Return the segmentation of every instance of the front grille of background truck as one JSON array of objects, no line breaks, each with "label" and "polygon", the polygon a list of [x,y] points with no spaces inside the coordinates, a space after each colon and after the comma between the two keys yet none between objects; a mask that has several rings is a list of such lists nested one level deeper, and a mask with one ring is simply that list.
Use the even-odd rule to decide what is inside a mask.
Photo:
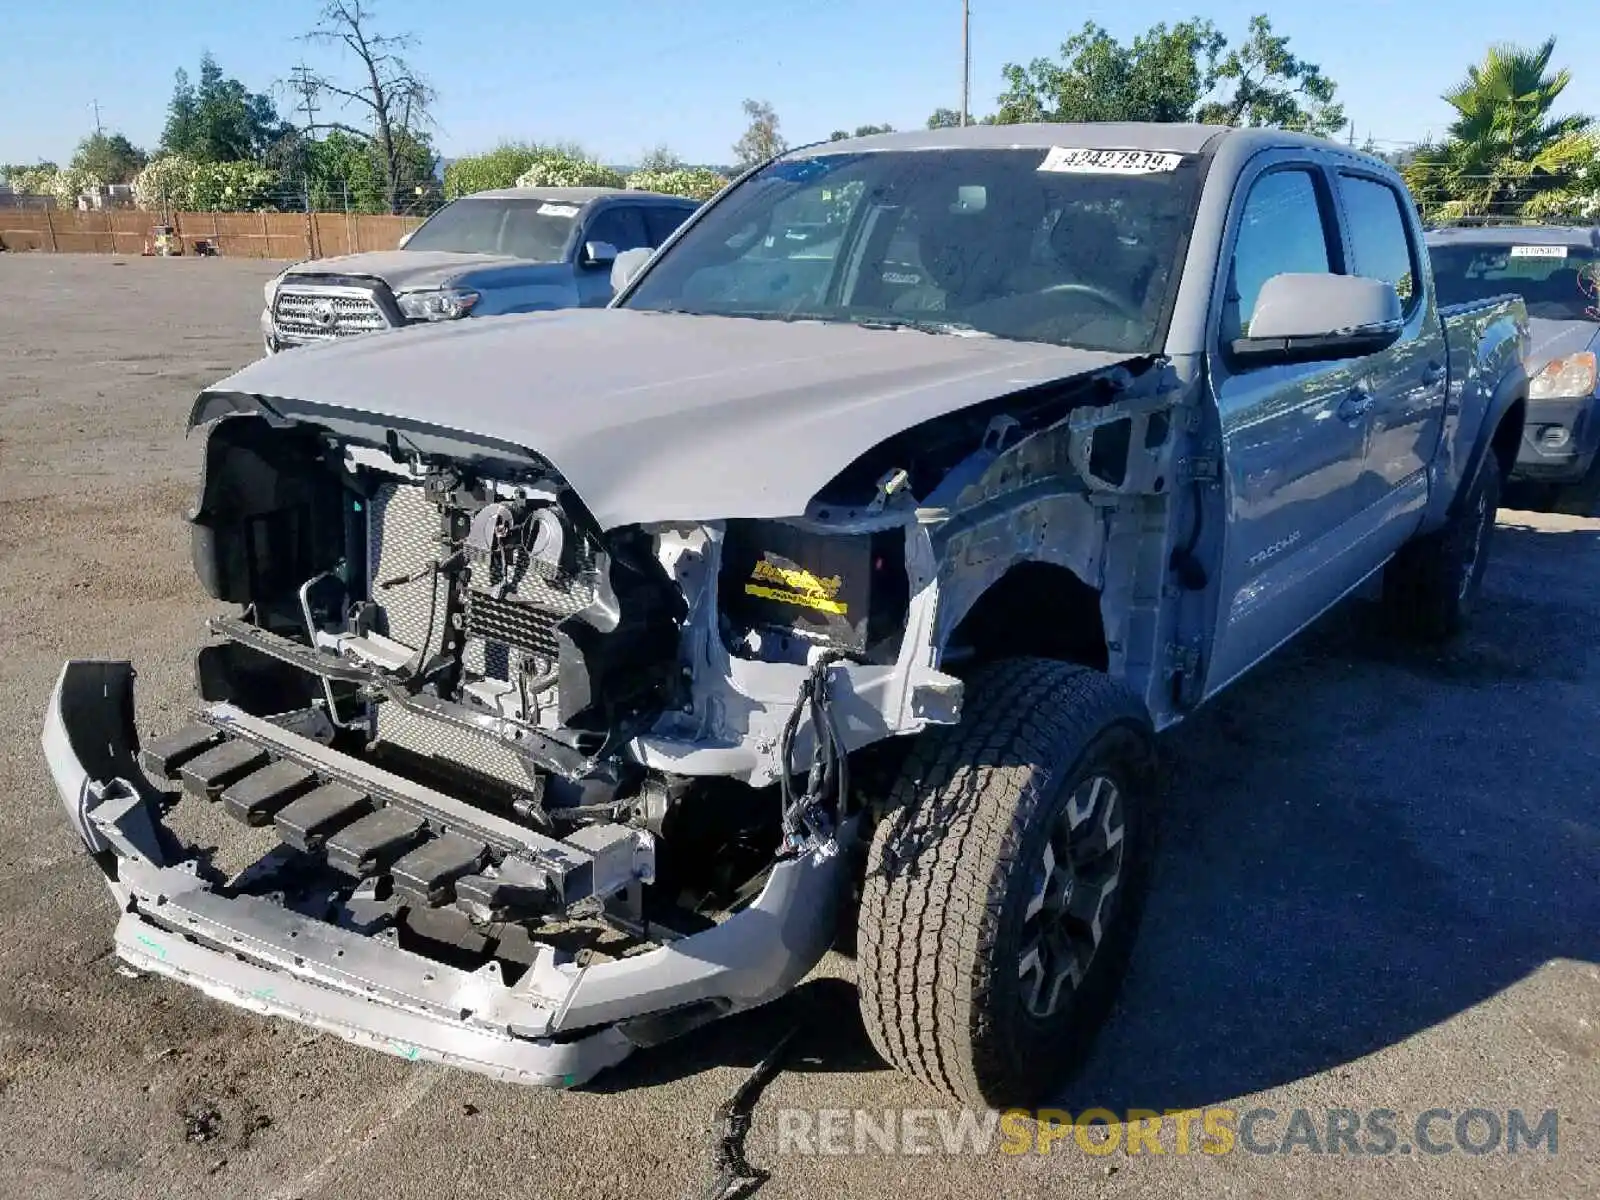
[{"label": "front grille of background truck", "polygon": [[390,328],[390,322],[375,297],[358,289],[331,290],[281,286],[273,300],[273,330],[279,339],[295,342],[322,341]]}]

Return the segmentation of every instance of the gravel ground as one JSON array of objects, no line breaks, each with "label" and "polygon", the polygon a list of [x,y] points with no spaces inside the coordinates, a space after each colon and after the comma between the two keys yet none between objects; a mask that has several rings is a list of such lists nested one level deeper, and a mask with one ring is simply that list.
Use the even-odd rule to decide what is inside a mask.
[{"label": "gravel ground", "polygon": [[1372,632],[1358,609],[1343,610],[1167,740],[1174,771],[1158,882],[1121,1006],[1062,1107],[1275,1109],[1256,1140],[1281,1141],[1292,1110],[1393,1109],[1405,1143],[1412,1118],[1430,1109],[1560,1110],[1558,1152],[1354,1155],[1172,1153],[1089,1157],[1065,1142],[1049,1155],[827,1156],[776,1153],[778,1109],[920,1109],[940,1102],[875,1061],[855,1014],[850,962],[833,958],[790,999],[637,1058],[584,1091],[554,1095],[403,1062],[227,1009],[174,984],[119,976],[108,950],[114,912],[51,794],[36,741],[44,702],[64,656],[128,656],[140,666],[140,723],[170,729],[187,706],[189,658],[209,607],[189,573],[183,517],[198,456],[182,425],[196,390],[256,355],[260,284],[277,268],[265,263],[1,254],[0,267],[0,721],[0,1162],[0,1195],[22,1197],[253,1197],[684,1196],[706,1182],[713,1111],[797,1016],[806,1022],[792,1061],[761,1097],[748,1154],[773,1173],[761,1196],[1032,1195],[1057,1197],[1596,1196],[1600,1179],[1600,805],[1595,791],[1600,713],[1600,522],[1503,511],[1482,613],[1470,637],[1443,655],[1402,651]]}]

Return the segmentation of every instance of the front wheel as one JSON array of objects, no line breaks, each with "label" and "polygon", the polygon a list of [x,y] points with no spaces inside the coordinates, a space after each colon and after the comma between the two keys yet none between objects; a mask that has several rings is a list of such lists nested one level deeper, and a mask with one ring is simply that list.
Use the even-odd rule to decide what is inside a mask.
[{"label": "front wheel", "polygon": [[858,934],[858,976],[864,1022],[874,1046],[889,1063],[964,1103],[997,1107],[1033,1103],[1077,1067],[1112,1003],[1133,943],[1150,867],[1156,774],[1153,736],[1143,708],[1131,694],[1100,672],[1054,661],[1016,658],[991,665],[968,679],[963,722],[926,732],[913,750],[870,847]]},{"label": "front wheel", "polygon": [[1383,604],[1394,628],[1421,641],[1441,641],[1458,633],[1467,621],[1480,590],[1488,560],[1501,492],[1501,473],[1497,458],[1488,454],[1458,508],[1442,528],[1404,545],[1384,571]]}]

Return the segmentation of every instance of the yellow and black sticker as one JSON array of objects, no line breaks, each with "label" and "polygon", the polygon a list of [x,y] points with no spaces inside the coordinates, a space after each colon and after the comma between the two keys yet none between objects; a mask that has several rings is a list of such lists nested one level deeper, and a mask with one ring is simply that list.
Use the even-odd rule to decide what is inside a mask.
[{"label": "yellow and black sticker", "polygon": [[838,574],[824,579],[807,570],[774,562],[767,555],[756,562],[744,590],[747,595],[809,608],[834,615],[845,615],[848,611],[848,605],[836,598],[843,584]]}]

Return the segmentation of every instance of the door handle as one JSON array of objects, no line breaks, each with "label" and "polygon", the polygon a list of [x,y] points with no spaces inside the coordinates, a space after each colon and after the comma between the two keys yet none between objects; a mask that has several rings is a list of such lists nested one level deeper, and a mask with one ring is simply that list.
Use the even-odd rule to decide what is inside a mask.
[{"label": "door handle", "polygon": [[1373,401],[1372,394],[1363,388],[1351,389],[1340,402],[1336,409],[1337,415],[1341,420],[1352,423],[1361,419],[1370,411]]},{"label": "door handle", "polygon": [[1446,379],[1446,370],[1445,365],[1431,361],[1424,370],[1422,377],[1423,384],[1430,387],[1438,384]]}]

